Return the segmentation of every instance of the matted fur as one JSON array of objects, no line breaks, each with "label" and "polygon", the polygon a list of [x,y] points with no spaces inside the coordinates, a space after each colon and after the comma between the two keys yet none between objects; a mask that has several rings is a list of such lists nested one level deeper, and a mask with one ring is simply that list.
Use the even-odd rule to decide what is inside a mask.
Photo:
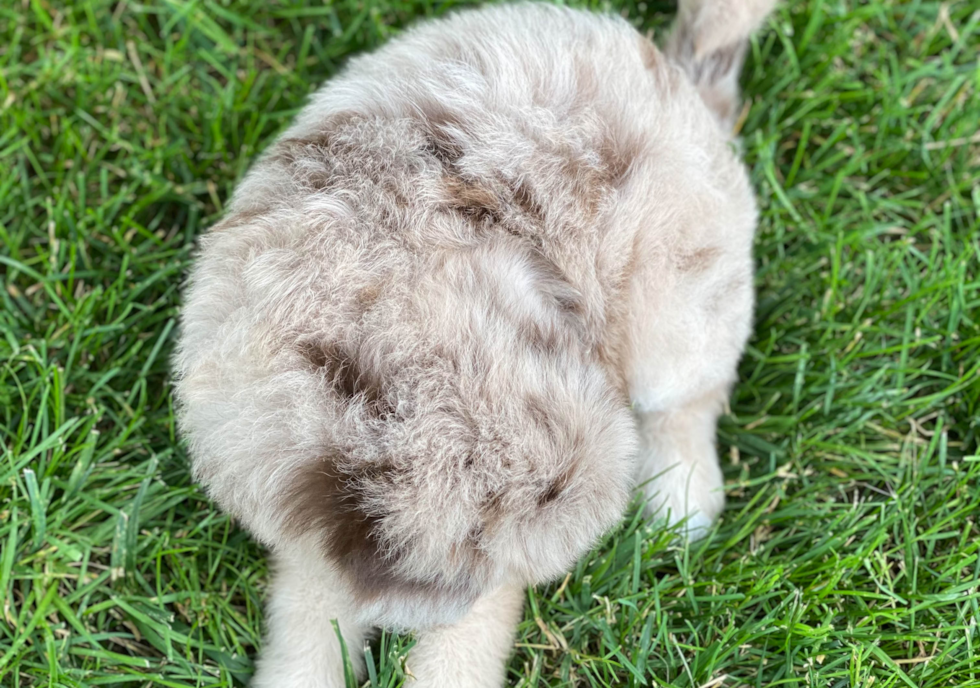
[{"label": "matted fur", "polygon": [[[720,510],[723,499],[713,443],[714,426],[750,328],[755,205],[744,168],[731,147],[729,126],[745,38],[770,8],[764,0],[684,1],[667,56],[619,18],[541,5],[498,6],[422,24],[370,55],[358,58],[319,92],[240,183],[225,218],[205,236],[189,282],[175,367],[180,427],[190,446],[195,474],[216,501],[271,548],[280,566],[269,651],[256,682],[262,685],[336,685],[319,666],[295,667],[304,639],[286,642],[296,623],[322,634],[328,612],[350,620],[350,639],[374,623],[421,629],[447,624],[480,625],[495,594],[559,576],[619,519],[637,477],[646,481],[652,507],[705,526]],[[304,609],[291,581],[329,581],[329,597]],[[738,18],[721,31],[717,17]],[[424,657],[441,652],[428,641]]]}]

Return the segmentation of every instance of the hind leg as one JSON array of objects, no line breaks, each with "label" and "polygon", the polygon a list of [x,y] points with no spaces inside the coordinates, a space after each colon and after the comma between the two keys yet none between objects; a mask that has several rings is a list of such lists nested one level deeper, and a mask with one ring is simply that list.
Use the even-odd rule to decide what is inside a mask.
[{"label": "hind leg", "polygon": [[268,630],[258,663],[257,671],[250,685],[254,688],[345,688],[344,671],[340,645],[331,620],[337,619],[355,671],[360,679],[364,674],[363,647],[365,635],[369,629],[354,620],[354,613],[346,587],[327,562],[315,553],[317,548],[292,545],[273,555],[274,567],[271,595],[266,614]]},{"label": "hind leg", "polygon": [[668,411],[641,413],[637,415],[641,446],[638,468],[638,481],[647,499],[646,511],[648,515],[664,518],[672,525],[685,519],[685,532],[692,540],[703,536],[724,507],[723,478],[718,461],[715,443],[717,419],[723,408],[725,393],[720,391]]},{"label": "hind leg", "polygon": [[500,688],[504,685],[506,662],[513,648],[514,633],[522,613],[524,594],[523,587],[512,586],[502,588],[479,599],[461,620],[452,625],[434,628],[419,634],[419,640],[409,656],[408,667],[415,680],[406,681],[406,688]]}]

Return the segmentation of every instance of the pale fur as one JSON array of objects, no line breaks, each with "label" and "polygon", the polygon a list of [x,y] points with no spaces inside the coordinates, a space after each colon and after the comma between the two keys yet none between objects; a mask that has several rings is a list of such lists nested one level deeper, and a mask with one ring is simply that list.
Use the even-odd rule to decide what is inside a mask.
[{"label": "pale fur", "polygon": [[750,330],[753,298],[751,247],[757,212],[746,172],[733,149],[730,127],[745,40],[772,5],[768,0],[684,0],[665,56],[621,19],[541,5],[497,6],[422,24],[370,55],[358,58],[320,91],[239,185],[224,220],[204,236],[188,288],[175,366],[180,428],[189,443],[195,474],[216,501],[272,550],[275,574],[269,608],[269,634],[253,685],[286,688],[342,686],[341,653],[330,622],[338,619],[358,672],[363,641],[376,625],[415,629],[420,639],[408,666],[420,686],[500,686],[525,586],[558,577],[618,520],[638,479],[649,498],[649,510],[700,535],[720,512],[724,499],[714,443],[715,428]]}]

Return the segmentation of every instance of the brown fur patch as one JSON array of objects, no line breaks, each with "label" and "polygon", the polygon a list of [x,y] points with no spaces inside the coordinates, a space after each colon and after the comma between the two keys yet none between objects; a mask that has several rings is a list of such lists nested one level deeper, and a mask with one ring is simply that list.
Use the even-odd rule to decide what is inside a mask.
[{"label": "brown fur patch", "polygon": [[327,190],[333,188],[339,181],[337,174],[338,169],[337,160],[352,149],[348,136],[351,130],[364,121],[363,117],[352,112],[343,112],[332,115],[326,119],[317,131],[306,136],[285,138],[277,141],[267,154],[267,160],[282,165],[289,169],[293,177],[309,188],[316,190]]},{"label": "brown fur patch", "polygon": [[457,117],[443,106],[435,103],[420,103],[420,117],[418,125],[425,142],[425,150],[445,167],[454,169],[457,162],[463,155],[463,151],[451,130],[461,126]]},{"label": "brown fur patch", "polygon": [[318,531],[322,536],[326,553],[339,563],[350,566],[361,560],[375,563],[382,558],[374,532],[380,518],[363,510],[355,481],[350,476],[342,475],[331,458],[326,458],[304,467],[293,475],[282,500],[286,515],[285,526],[287,531],[298,535]]},{"label": "brown fur patch", "polygon": [[346,111],[333,114],[325,118],[317,130],[305,136],[279,139],[269,151],[268,156],[270,160],[288,164],[295,161],[300,156],[304,157],[313,149],[318,149],[322,151],[329,151],[342,137],[342,132],[366,120],[363,116],[351,111]]},{"label": "brown fur patch", "polygon": [[299,159],[307,156],[314,150],[329,151],[333,140],[333,132],[325,130],[306,137],[297,137],[283,138],[276,142],[275,146],[270,152],[270,157],[274,160],[287,163],[294,163]]},{"label": "brown fur patch", "polygon": [[607,190],[604,170],[578,152],[568,147],[563,147],[558,153],[562,160],[561,165],[561,173],[570,184],[572,195],[576,202],[576,208],[582,212],[586,221],[592,218],[596,215],[603,196]]},{"label": "brown fur patch", "polygon": [[558,499],[567,486],[569,481],[569,477],[567,473],[561,475],[550,483],[546,491],[538,498],[538,505],[543,506],[552,502]]},{"label": "brown fur patch", "polygon": [[536,198],[533,189],[525,182],[520,182],[515,185],[512,190],[514,203],[521,212],[534,222],[539,223],[544,221],[545,214],[542,207]]},{"label": "brown fur patch", "polygon": [[518,331],[521,338],[524,342],[533,348],[545,354],[554,355],[560,350],[563,340],[555,328],[535,322],[525,321],[519,324]]},{"label": "brown fur patch", "polygon": [[462,149],[456,145],[453,140],[443,135],[436,135],[434,134],[429,136],[428,140],[427,151],[445,167],[454,167],[456,163],[462,155]]},{"label": "brown fur patch", "polygon": [[613,186],[617,186],[623,183],[628,175],[634,160],[641,158],[642,150],[640,143],[632,136],[622,131],[619,136],[614,139],[611,133],[606,135],[605,140],[599,151],[604,170],[604,181]]},{"label": "brown fur patch", "polygon": [[356,354],[338,343],[326,342],[304,342],[298,348],[299,352],[313,367],[322,371],[334,391],[347,404],[362,404],[370,414],[380,417],[387,416],[395,410],[387,397],[387,387],[377,372],[362,367]]},{"label": "brown fur patch", "polygon": [[491,536],[500,520],[505,516],[506,510],[503,505],[502,492],[494,492],[488,495],[481,508],[481,516],[482,522],[479,530],[481,536]]},{"label": "brown fur patch", "polygon": [[532,396],[527,399],[526,404],[526,410],[529,416],[536,425],[546,430],[551,440],[556,442],[557,438],[557,432],[555,428],[545,402],[541,398]]},{"label": "brown fur patch", "polygon": [[[286,514],[284,526],[287,532],[298,536],[312,532],[319,534],[325,555],[343,571],[355,595],[362,602],[372,602],[382,598],[390,600],[414,600],[416,604],[427,604],[438,598],[451,604],[466,605],[477,595],[467,579],[450,585],[439,580],[425,583],[407,579],[396,572],[397,552],[385,552],[379,534],[382,516],[365,511],[358,486],[369,476],[343,475],[329,457],[305,466],[294,474],[281,501]],[[393,470],[386,466],[375,466],[373,473]]]},{"label": "brown fur patch", "polygon": [[458,170],[458,163],[463,154],[462,148],[450,130],[459,125],[451,113],[443,110],[429,112],[429,118],[422,123],[426,152],[438,161],[444,170],[442,182],[446,200],[449,209],[481,224],[491,224],[498,221],[499,199],[493,190],[460,174]]},{"label": "brown fur patch", "polygon": [[491,190],[475,182],[470,181],[458,176],[447,176],[442,180],[446,192],[449,208],[466,216],[482,224],[492,224],[498,220],[499,204],[496,194]]},{"label": "brown fur patch", "polygon": [[331,189],[337,183],[336,168],[329,132],[309,138],[292,138],[280,140],[270,153],[270,159],[280,163],[289,168],[292,177],[308,188],[321,191]]},{"label": "brown fur patch", "polygon": [[374,284],[359,291],[357,295],[357,304],[365,311],[371,308],[379,298],[382,292],[380,285]]}]

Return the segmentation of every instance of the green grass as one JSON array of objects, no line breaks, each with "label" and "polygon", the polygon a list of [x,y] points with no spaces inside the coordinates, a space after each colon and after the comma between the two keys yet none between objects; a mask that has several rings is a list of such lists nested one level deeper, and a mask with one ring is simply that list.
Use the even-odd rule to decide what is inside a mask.
[{"label": "green grass", "polygon": [[[688,549],[631,516],[567,580],[531,591],[509,678],[519,686],[911,686],[980,686],[980,458],[977,449],[980,383],[980,10],[971,1],[796,0],[784,3],[754,44],[744,81],[751,108],[743,125],[744,146],[763,211],[757,246],[759,303],[756,328],[721,435],[729,505],[711,538]],[[306,6],[295,0],[7,0],[0,9],[0,434],[0,686],[231,686],[247,680],[260,636],[267,571],[263,553],[189,482],[187,453],[175,437],[167,372],[183,276],[196,238],[213,220],[252,159],[346,56],[376,45],[416,18],[444,11],[428,2],[344,0]],[[371,686],[398,686],[409,638],[384,636],[370,648]],[[622,10],[643,29],[666,26],[667,3],[632,3]]]}]

